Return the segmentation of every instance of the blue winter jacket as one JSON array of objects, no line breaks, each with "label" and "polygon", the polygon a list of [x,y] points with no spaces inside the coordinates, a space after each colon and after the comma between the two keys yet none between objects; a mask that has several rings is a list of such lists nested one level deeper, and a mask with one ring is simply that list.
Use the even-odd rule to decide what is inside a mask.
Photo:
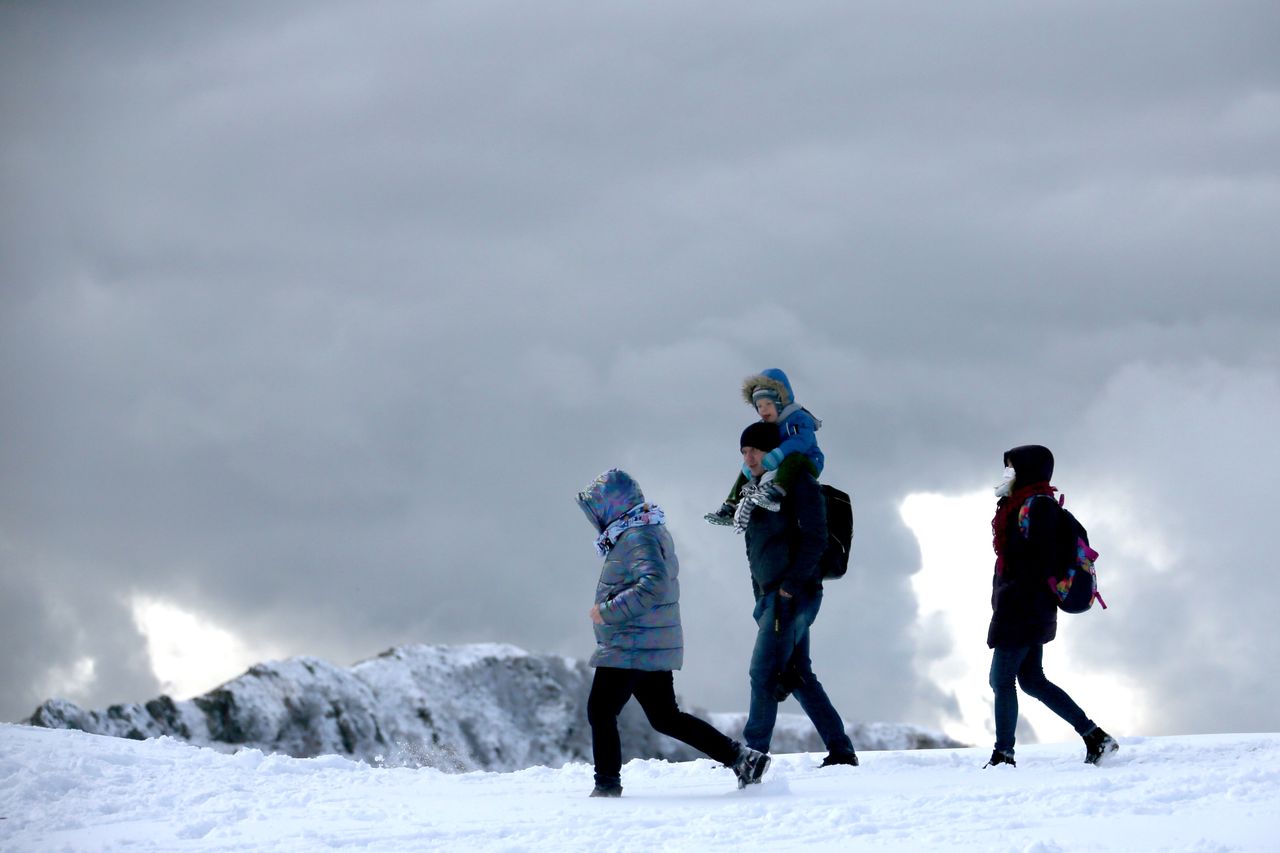
[{"label": "blue winter jacket", "polygon": [[778,425],[781,439],[779,458],[795,453],[802,453],[811,460],[819,474],[823,470],[825,458],[816,441],[816,432],[821,426],[821,422],[796,402],[794,392],[787,376],[781,369],[769,368],[744,380],[743,394],[748,404],[754,404],[752,395],[757,388],[768,388],[778,395],[780,401]]},{"label": "blue winter jacket", "polygon": [[[624,529],[605,557],[594,598],[605,624],[593,626],[598,647],[590,659],[591,666],[667,672],[682,668],[683,644],[679,608],[678,562],[672,539],[664,523]],[[615,469],[605,472],[576,498],[598,534],[633,507],[646,501],[637,483],[625,472]]]}]

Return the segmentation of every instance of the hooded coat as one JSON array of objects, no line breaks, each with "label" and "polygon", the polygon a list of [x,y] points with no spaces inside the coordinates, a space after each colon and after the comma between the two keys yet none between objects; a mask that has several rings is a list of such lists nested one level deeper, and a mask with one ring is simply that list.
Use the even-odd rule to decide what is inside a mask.
[{"label": "hooded coat", "polygon": [[1018,490],[1038,484],[1048,484],[1052,477],[1054,464],[1052,453],[1046,448],[1036,444],[1012,448],[1004,455],[1008,463],[1015,471],[1014,496],[1002,498],[1001,507],[1007,502],[1018,502],[1005,515],[1002,560],[993,578],[992,612],[987,641],[989,648],[1045,644],[1056,638],[1058,602],[1047,584],[1052,569],[1061,511],[1056,500],[1040,498],[1031,500],[1024,525],[1020,525],[1021,505],[1027,500],[1017,496]]},{"label": "hooded coat", "polygon": [[[592,666],[653,671],[670,671],[682,668],[683,644],[679,607],[678,563],[673,541],[664,523],[623,529],[605,556],[594,598],[605,624],[593,625],[597,647],[589,662]],[[577,496],[577,502],[599,534],[631,509],[646,502],[638,484],[622,470],[608,470]]]},{"label": "hooded coat", "polygon": [[821,428],[821,421],[797,403],[789,379],[781,369],[771,368],[746,378],[743,384],[743,396],[747,403],[754,405],[753,394],[759,387],[773,391],[779,398],[779,410],[778,425],[781,442],[779,448],[782,457],[800,452],[811,460],[820,474],[823,469],[825,458],[816,441],[816,431]]}]

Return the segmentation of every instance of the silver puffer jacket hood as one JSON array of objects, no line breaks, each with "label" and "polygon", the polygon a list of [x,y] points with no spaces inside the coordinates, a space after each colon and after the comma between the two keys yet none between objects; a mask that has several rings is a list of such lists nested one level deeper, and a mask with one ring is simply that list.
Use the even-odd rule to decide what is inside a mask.
[{"label": "silver puffer jacket hood", "polygon": [[610,469],[599,476],[577,496],[578,504],[598,532],[602,532],[611,524],[633,507],[644,502],[645,498],[639,486],[630,475],[619,469]]}]

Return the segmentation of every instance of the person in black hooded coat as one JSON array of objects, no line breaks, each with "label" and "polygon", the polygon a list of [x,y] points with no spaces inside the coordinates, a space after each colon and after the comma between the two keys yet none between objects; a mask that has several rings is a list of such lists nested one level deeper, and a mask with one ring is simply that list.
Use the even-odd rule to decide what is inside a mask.
[{"label": "person in black hooded coat", "polygon": [[1043,645],[1056,638],[1058,602],[1047,581],[1055,566],[1062,512],[1050,482],[1055,464],[1051,451],[1040,445],[1027,445],[1013,448],[1004,454],[1005,476],[995,493],[1000,497],[992,523],[994,549],[997,557],[993,581],[992,614],[986,642],[993,652],[989,681],[994,693],[996,742],[989,765],[1014,765],[1014,748],[1018,711],[1017,687],[1040,701],[1074,728],[1086,743],[1086,762],[1096,764],[1119,748],[1115,740],[1093,722],[1066,692],[1046,678],[1043,671]]}]

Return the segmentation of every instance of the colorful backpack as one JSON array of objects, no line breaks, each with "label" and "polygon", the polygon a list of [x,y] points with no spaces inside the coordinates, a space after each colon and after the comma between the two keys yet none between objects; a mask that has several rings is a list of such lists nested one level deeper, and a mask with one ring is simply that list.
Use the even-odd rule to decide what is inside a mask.
[{"label": "colorful backpack", "polygon": [[[1097,589],[1097,579],[1094,563],[1099,555],[1089,544],[1086,530],[1069,510],[1064,509],[1065,496],[1061,495],[1057,501],[1060,511],[1058,554],[1047,581],[1060,609],[1068,613],[1076,614],[1088,611],[1096,598],[1104,610],[1108,607]],[[1029,531],[1029,511],[1032,500],[1050,495],[1034,495],[1025,502],[1019,513],[1019,526],[1025,538]]]}]

